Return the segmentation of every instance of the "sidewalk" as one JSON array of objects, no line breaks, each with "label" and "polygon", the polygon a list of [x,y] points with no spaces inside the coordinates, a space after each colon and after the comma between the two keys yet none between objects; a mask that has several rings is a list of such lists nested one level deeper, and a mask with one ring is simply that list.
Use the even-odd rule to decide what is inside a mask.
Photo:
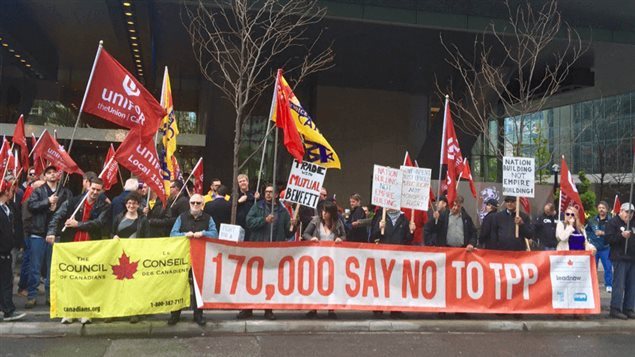
[{"label": "sidewalk", "polygon": [[635,321],[610,319],[607,314],[610,295],[602,290],[601,295],[602,314],[590,315],[579,318],[569,315],[558,316],[550,315],[523,315],[518,318],[511,316],[488,314],[463,314],[459,316],[449,313],[441,316],[435,313],[406,313],[408,318],[403,320],[390,319],[386,314],[384,319],[372,319],[372,313],[363,311],[338,311],[338,320],[327,320],[325,312],[320,312],[320,318],[311,321],[304,317],[305,311],[276,311],[277,321],[267,321],[262,318],[263,311],[255,311],[253,320],[235,320],[237,311],[221,310],[213,310],[204,312],[208,322],[205,327],[200,327],[192,322],[192,311],[184,311],[180,322],[174,326],[167,326],[168,314],[146,316],[138,324],[130,324],[126,318],[109,323],[96,319],[92,324],[82,325],[78,322],[68,325],[61,325],[59,319],[50,320],[48,306],[45,306],[43,292],[38,298],[38,304],[35,308],[28,310],[23,309],[26,299],[15,295],[15,303],[19,310],[26,311],[28,315],[22,320],[16,322],[0,323],[0,336],[88,336],[121,337],[142,336],[189,337],[219,334],[306,333],[352,332],[353,333],[384,332],[535,332],[599,332],[626,331],[635,332]]}]

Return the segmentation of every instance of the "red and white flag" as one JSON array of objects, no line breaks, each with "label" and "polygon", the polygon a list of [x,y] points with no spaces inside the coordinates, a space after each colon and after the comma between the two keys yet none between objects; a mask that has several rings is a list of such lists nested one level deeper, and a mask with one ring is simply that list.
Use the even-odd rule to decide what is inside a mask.
[{"label": "red and white flag", "polygon": [[[13,164],[8,162],[12,156],[11,151],[11,145],[5,136],[3,139],[2,147],[1,145],[0,150],[0,169],[1,173],[8,172],[8,170],[12,169],[12,165]],[[9,167],[7,167],[7,166],[9,163]]]},{"label": "red and white flag", "polygon": [[461,176],[469,182],[470,189],[473,196],[475,199],[477,196],[477,194],[472,175],[470,166],[469,165],[469,161],[468,163],[467,158],[465,158],[463,162],[463,168],[461,174]]},{"label": "red and white flag", "polygon": [[579,219],[583,225],[585,222],[585,212],[578,192],[572,176],[565,161],[564,156],[561,157],[561,174],[560,181],[561,179],[560,190],[560,212],[563,213],[568,207],[572,206],[578,208]]},{"label": "red and white flag", "polygon": [[[46,166],[44,161],[40,158],[38,154],[34,151],[33,154],[33,164],[35,171],[35,175],[38,179],[43,172],[44,172],[45,166]],[[32,148],[35,148],[37,144],[37,140],[35,136],[36,135],[32,133],[31,140],[32,144]]]},{"label": "red and white flag", "polygon": [[167,201],[167,197],[161,173],[160,161],[156,151],[154,139],[151,135],[146,137],[136,134],[133,129],[127,136],[116,151],[115,156],[116,161],[149,186],[153,191],[157,193],[158,198],[165,204]]},{"label": "red and white flag", "polygon": [[620,211],[621,207],[621,202],[617,193],[615,196],[613,208],[611,212],[613,215],[617,215]]},{"label": "red and white flag", "polygon": [[194,179],[194,184],[193,189],[194,193],[199,194],[203,194],[203,189],[204,171],[202,158],[200,158],[192,173],[192,175]]},{"label": "red and white flag", "polygon": [[118,183],[118,166],[117,161],[114,160],[115,154],[115,150],[112,144],[111,144],[107,153],[104,164],[103,169],[103,173],[101,177],[104,183],[103,187],[104,191],[110,190],[114,184]]},{"label": "red and white flag", "polygon": [[294,96],[293,92],[284,79],[282,74],[282,70],[278,68],[275,84],[275,92],[274,96],[275,108],[275,119],[269,118],[275,121],[277,127],[282,128],[284,137],[283,142],[290,155],[294,157],[298,162],[302,163],[305,152],[303,143],[294,119],[291,112],[291,100]]},{"label": "red and white flag", "polygon": [[162,120],[166,115],[165,110],[144,86],[138,81],[100,45],[95,61],[92,77],[88,85],[84,104],[83,111],[89,113],[130,129],[136,129],[133,133],[146,137],[152,136],[157,132]]},{"label": "red and white flag", "polygon": [[463,171],[463,159],[454,127],[449,104],[447,100],[445,111],[445,131],[443,136],[444,140],[442,159],[442,164],[447,165],[446,181],[447,187],[447,198],[449,207],[453,207],[452,206],[457,194],[456,187],[458,174]]},{"label": "red and white flag", "polygon": [[18,120],[15,128],[12,140],[14,144],[20,146],[20,161],[21,165],[24,169],[24,170],[28,172],[29,166],[29,152],[25,135],[24,122],[23,114],[21,115]]},{"label": "red and white flag", "polygon": [[83,175],[83,171],[78,166],[66,151],[48,131],[44,131],[34,150],[34,154],[42,160],[44,160],[55,166],[60,170],[70,174],[75,173]]},{"label": "red and white flag", "polygon": [[530,214],[531,212],[531,205],[529,199],[526,197],[519,197],[519,201],[521,206],[525,212],[525,213]]}]

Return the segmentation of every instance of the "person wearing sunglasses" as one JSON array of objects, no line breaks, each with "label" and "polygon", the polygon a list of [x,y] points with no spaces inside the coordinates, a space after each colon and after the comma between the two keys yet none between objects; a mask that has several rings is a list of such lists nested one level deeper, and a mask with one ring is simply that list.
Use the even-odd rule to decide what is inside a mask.
[{"label": "person wearing sunglasses", "polygon": [[564,220],[557,223],[556,230],[556,237],[558,241],[556,250],[560,251],[587,250],[595,253],[596,249],[593,245],[589,243],[584,225],[580,220],[578,213],[578,208],[571,206],[565,210],[564,216]]},{"label": "person wearing sunglasses", "polygon": [[[218,234],[215,223],[212,217],[203,211],[204,197],[199,194],[194,194],[189,199],[189,211],[181,213],[177,218],[171,231],[170,236],[175,237],[202,238],[202,237],[217,238]],[[203,326],[206,324],[206,320],[201,309],[196,308],[196,301],[192,293],[191,299],[193,312],[193,319],[198,325]],[[167,325],[174,325],[180,320],[181,310],[172,312]],[[192,279],[191,270],[190,272],[190,279]]]}]

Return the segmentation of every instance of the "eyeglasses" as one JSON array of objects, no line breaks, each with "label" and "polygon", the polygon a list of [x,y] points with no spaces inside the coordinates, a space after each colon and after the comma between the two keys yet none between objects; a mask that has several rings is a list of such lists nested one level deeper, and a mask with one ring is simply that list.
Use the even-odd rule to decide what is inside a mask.
[{"label": "eyeglasses", "polygon": [[270,193],[271,194],[274,192],[270,190],[266,190],[268,191],[265,191],[265,193]]},{"label": "eyeglasses", "polygon": [[567,212],[566,214],[565,212],[565,216],[576,216],[574,215],[576,214]]},{"label": "eyeglasses", "polygon": [[190,202],[191,205],[200,205],[204,202]]}]

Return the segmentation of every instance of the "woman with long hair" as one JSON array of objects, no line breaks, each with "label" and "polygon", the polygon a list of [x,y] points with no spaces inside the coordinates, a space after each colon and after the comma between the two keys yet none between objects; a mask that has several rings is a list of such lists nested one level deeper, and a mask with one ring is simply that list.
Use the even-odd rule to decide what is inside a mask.
[{"label": "woman with long hair", "polygon": [[563,220],[557,223],[556,232],[556,237],[558,242],[556,250],[560,251],[575,250],[586,250],[595,252],[595,247],[588,241],[585,228],[580,220],[578,210],[576,207],[570,206],[565,211]]},{"label": "woman with long hair", "polygon": [[[346,234],[343,222],[339,217],[336,204],[331,201],[326,201],[321,205],[320,215],[314,216],[306,228],[302,236],[302,240],[307,240],[312,242],[327,241],[334,241],[335,243],[339,243],[346,239]],[[305,316],[312,319],[317,317],[317,310],[310,310]],[[328,310],[328,318],[336,320],[337,316],[333,310]]]}]

